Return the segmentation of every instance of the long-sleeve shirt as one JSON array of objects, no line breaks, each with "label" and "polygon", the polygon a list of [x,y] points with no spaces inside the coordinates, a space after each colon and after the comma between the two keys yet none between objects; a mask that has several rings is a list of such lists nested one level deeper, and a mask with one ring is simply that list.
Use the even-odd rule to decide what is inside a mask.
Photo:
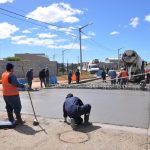
[{"label": "long-sleeve shirt", "polygon": [[48,68],[45,72],[45,75],[48,79],[49,77],[49,72]]},{"label": "long-sleeve shirt", "polygon": [[39,77],[40,79],[44,79],[46,76],[45,71],[43,70],[39,72]]},{"label": "long-sleeve shirt", "polygon": [[26,77],[28,82],[29,82],[33,80],[33,70],[32,72],[31,70],[27,72]]},{"label": "long-sleeve shirt", "polygon": [[24,85],[19,83],[16,77],[13,73],[11,73],[8,78],[8,82],[11,84],[12,84],[17,87],[24,88],[25,86]]},{"label": "long-sleeve shirt", "polygon": [[116,77],[117,75],[115,70],[109,70],[108,74],[111,79],[117,78]]},{"label": "long-sleeve shirt", "polygon": [[83,102],[77,97],[69,97],[68,99],[67,97],[63,105],[63,115],[65,119],[67,116],[71,117],[69,116],[76,115],[77,112],[78,114],[78,107],[83,105]]},{"label": "long-sleeve shirt", "polygon": [[72,73],[69,73],[68,75],[68,79],[72,79]]}]

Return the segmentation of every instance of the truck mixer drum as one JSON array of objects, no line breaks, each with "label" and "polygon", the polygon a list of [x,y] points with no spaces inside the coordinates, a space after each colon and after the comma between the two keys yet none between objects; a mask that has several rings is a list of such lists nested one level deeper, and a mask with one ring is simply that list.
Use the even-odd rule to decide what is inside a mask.
[{"label": "truck mixer drum", "polygon": [[129,76],[129,80],[134,81],[140,81],[144,79],[143,76],[144,75],[139,75],[137,74],[142,74],[144,71],[143,61],[137,53],[136,51],[132,50],[127,50],[123,53],[122,58],[123,63],[127,70]]}]

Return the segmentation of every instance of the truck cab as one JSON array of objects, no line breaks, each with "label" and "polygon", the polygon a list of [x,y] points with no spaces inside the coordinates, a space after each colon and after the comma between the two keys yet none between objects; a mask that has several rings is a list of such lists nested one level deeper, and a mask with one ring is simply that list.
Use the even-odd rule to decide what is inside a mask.
[{"label": "truck cab", "polygon": [[99,68],[97,64],[88,64],[88,66],[87,71],[93,74],[98,72]]}]

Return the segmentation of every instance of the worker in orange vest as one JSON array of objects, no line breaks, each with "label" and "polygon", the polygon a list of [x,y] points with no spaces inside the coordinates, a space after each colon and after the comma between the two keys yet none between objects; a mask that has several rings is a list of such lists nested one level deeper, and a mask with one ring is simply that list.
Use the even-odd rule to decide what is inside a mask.
[{"label": "worker in orange vest", "polygon": [[[25,86],[21,84],[18,83],[20,82],[18,82],[16,77],[13,73],[14,69],[14,65],[10,63],[9,62],[6,66],[6,73],[5,71],[2,75],[2,80],[3,96],[4,100],[6,104],[6,108],[8,116],[9,121],[14,123],[15,122],[17,124],[23,124],[26,122],[22,120],[20,112],[21,112],[21,103],[19,95],[18,87],[24,88]],[[13,112],[13,110],[16,116],[17,121],[14,120]]]},{"label": "worker in orange vest", "polygon": [[126,84],[127,84],[128,74],[126,70],[126,68],[124,68],[121,72],[119,76],[120,76],[121,80],[121,89],[124,85],[124,89]]}]

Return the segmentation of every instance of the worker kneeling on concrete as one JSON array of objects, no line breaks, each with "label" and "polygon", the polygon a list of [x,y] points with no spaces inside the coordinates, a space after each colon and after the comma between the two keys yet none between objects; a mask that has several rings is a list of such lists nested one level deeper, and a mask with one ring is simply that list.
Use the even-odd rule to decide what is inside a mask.
[{"label": "worker kneeling on concrete", "polygon": [[84,115],[84,123],[85,125],[89,125],[93,124],[89,122],[89,117],[91,109],[91,105],[90,104],[86,104],[84,105],[82,101],[77,97],[74,97],[73,94],[69,93],[71,94],[68,94],[65,101],[63,105],[63,110],[64,122],[67,122],[67,117],[68,115],[71,119],[71,125],[73,129],[76,125],[79,125],[83,123],[83,118],[82,120],[81,116]]}]

